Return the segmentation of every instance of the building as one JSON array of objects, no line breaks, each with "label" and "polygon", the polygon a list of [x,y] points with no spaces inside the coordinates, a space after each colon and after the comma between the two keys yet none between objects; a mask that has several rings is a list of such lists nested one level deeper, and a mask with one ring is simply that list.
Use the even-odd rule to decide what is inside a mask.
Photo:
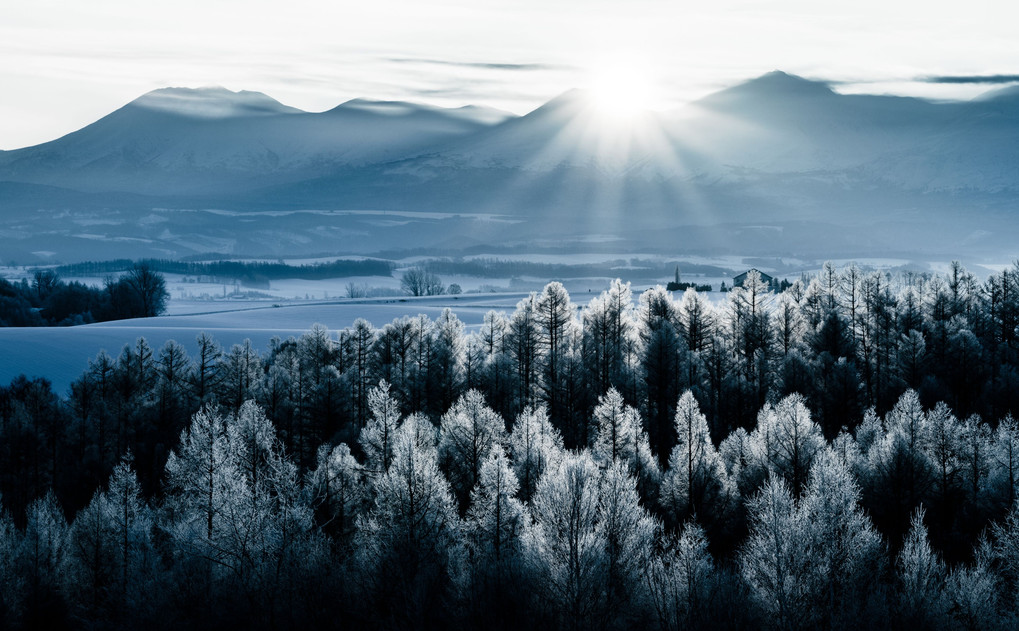
[{"label": "building", "polygon": [[756,272],[759,274],[761,281],[771,289],[776,283],[773,277],[754,268],[753,268],[738,275],[733,278],[733,287],[742,287],[747,277],[750,272]]}]

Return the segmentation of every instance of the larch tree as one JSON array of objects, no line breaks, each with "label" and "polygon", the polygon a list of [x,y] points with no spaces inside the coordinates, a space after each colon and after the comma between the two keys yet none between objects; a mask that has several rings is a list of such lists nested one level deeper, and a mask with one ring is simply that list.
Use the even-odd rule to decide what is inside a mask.
[{"label": "larch tree", "polygon": [[317,525],[326,532],[334,536],[345,553],[349,553],[349,546],[353,535],[356,518],[363,513],[368,497],[364,472],[364,468],[353,456],[345,443],[341,443],[330,449],[328,445],[321,445],[318,451],[317,466],[308,473],[306,491],[310,497],[308,502],[314,513]]},{"label": "larch tree", "polygon": [[992,441],[989,447],[989,457],[991,465],[986,483],[991,501],[998,507],[1003,507],[1006,511],[1015,504],[1016,499],[1019,495],[1019,427],[1012,416],[1008,415],[1000,421],[993,435]]},{"label": "larch tree", "polygon": [[[305,535],[312,526],[311,512],[300,492],[296,467],[285,455],[274,428],[260,407],[252,400],[242,405],[235,418],[227,421],[226,430],[230,476],[226,485],[228,497],[223,507],[224,531],[219,539],[220,563],[229,570],[243,589],[256,591],[260,585],[272,584],[282,591],[285,583],[296,572]],[[272,608],[275,604],[267,601],[266,606]]]},{"label": "larch tree", "polygon": [[388,469],[392,459],[396,431],[400,422],[400,408],[398,402],[390,396],[390,386],[385,380],[381,380],[378,385],[369,391],[367,401],[371,416],[361,431],[358,441],[365,455],[367,471],[373,475],[383,475]]},{"label": "larch tree", "polygon": [[632,295],[629,283],[616,279],[610,285],[609,289],[590,302],[583,313],[583,334],[582,339],[584,362],[588,372],[588,385],[595,392],[604,392],[613,387],[625,390],[630,381],[627,357],[634,331]]},{"label": "larch tree", "polygon": [[442,417],[440,425],[439,463],[446,472],[460,505],[466,507],[471,492],[479,480],[482,466],[492,449],[497,445],[504,445],[507,439],[504,420],[486,405],[483,395],[477,391],[468,391]]},{"label": "larch tree", "polygon": [[907,390],[885,418],[885,432],[868,451],[866,473],[862,482],[864,503],[878,526],[890,539],[903,536],[909,527],[911,513],[929,493],[935,481],[936,469],[930,459],[926,443],[928,439],[927,416],[915,391]]},{"label": "larch tree", "polygon": [[613,386],[600,398],[593,412],[594,419],[593,428],[595,432],[592,443],[592,454],[595,460],[610,463],[617,460],[628,462],[633,460],[633,455],[628,452],[632,449],[634,424],[628,416],[637,412],[625,403],[621,394]]},{"label": "larch tree", "polygon": [[456,556],[462,566],[455,570],[463,597],[467,602],[469,619],[475,624],[484,625],[499,620],[506,624],[507,620],[521,615],[528,594],[522,587],[526,580],[524,550],[525,533],[529,525],[529,517],[523,504],[516,496],[519,489],[518,481],[502,448],[496,445],[482,467],[479,482],[471,494],[471,502],[463,526],[463,539],[464,553]]},{"label": "larch tree", "polygon": [[667,535],[659,551],[653,555],[643,567],[643,576],[648,595],[660,628],[667,631],[679,631],[692,628],[700,628],[713,622],[708,607],[710,601],[713,575],[716,570],[714,562],[708,549],[708,541],[703,529],[695,523],[691,522],[685,525],[680,536]]},{"label": "larch tree", "polygon": [[597,528],[604,545],[604,575],[599,590],[605,594],[603,615],[607,617],[606,624],[612,628],[627,628],[631,626],[636,612],[644,600],[645,595],[640,577],[644,566],[650,559],[657,534],[658,526],[642,506],[637,489],[637,481],[630,473],[623,463],[617,461],[609,464],[602,472],[599,483]]},{"label": "larch tree", "polygon": [[806,484],[811,463],[826,443],[818,425],[813,420],[802,396],[797,393],[783,398],[777,405],[766,404],[759,414],[757,426],[751,436],[754,451],[758,466],[784,479],[795,496],[799,496]]},{"label": "larch tree", "polygon": [[680,393],[680,351],[683,343],[677,321],[677,308],[669,292],[659,285],[640,294],[636,318],[637,322],[638,350],[640,379],[642,383],[641,398],[645,405],[650,439],[655,453],[662,458],[672,447],[672,423],[676,401]]},{"label": "larch tree", "polygon": [[564,392],[565,362],[570,351],[569,344],[577,330],[576,311],[568,293],[560,282],[548,283],[536,300],[534,312],[538,340],[536,360],[538,384],[542,400],[547,406],[550,419],[561,428],[566,439],[572,444],[586,441],[587,436],[578,436],[574,429],[567,426],[567,402]]},{"label": "larch tree", "polygon": [[897,600],[895,610],[897,617],[896,623],[904,628],[942,628],[946,622],[947,604],[945,597],[946,568],[939,555],[930,546],[927,529],[923,522],[924,512],[919,508],[912,516],[910,530],[896,559]]},{"label": "larch tree", "polygon": [[537,315],[537,295],[533,293],[529,297],[522,299],[517,305],[508,326],[507,337],[509,353],[513,366],[516,402],[514,409],[522,409],[527,406],[536,404],[539,398],[537,362],[539,351],[539,331]]},{"label": "larch tree", "polygon": [[68,525],[55,496],[50,492],[29,504],[26,513],[26,524],[20,550],[21,574],[25,581],[25,608],[23,622],[27,628],[53,628],[61,624],[62,607],[58,598],[66,548]]},{"label": "larch tree", "polygon": [[220,363],[219,372],[221,376],[219,398],[220,402],[236,410],[247,400],[257,396],[263,373],[262,360],[247,338],[240,344],[235,344],[228,353],[224,355]]},{"label": "larch tree", "polygon": [[25,596],[25,577],[21,572],[19,555],[21,544],[21,535],[8,512],[0,508],[0,619],[8,626],[13,628],[19,624],[23,609],[23,600]]},{"label": "larch tree", "polygon": [[698,404],[691,391],[687,390],[679,399],[675,419],[677,442],[669,458],[669,467],[664,477],[660,501],[674,524],[681,524],[692,517],[705,524],[709,524],[725,517],[730,493],[728,478],[724,463],[711,441],[706,418],[701,412]]},{"label": "larch tree", "polygon": [[858,504],[860,492],[847,462],[834,450],[824,449],[817,457],[811,469],[807,487],[797,508],[802,514],[803,537],[808,541],[812,578],[806,585],[812,596],[812,609],[820,614],[825,628],[844,628],[862,622],[869,611],[868,602],[873,578],[883,572],[884,547],[881,538]]},{"label": "larch tree", "polygon": [[368,415],[367,394],[371,387],[371,350],[375,342],[377,333],[370,323],[362,318],[357,318],[351,328],[340,333],[340,344],[342,356],[342,377],[353,405],[352,413],[359,427],[363,427]]},{"label": "larch tree", "polygon": [[512,465],[520,486],[521,499],[528,503],[533,496],[539,481],[544,473],[550,468],[554,468],[565,454],[561,435],[550,423],[545,408],[541,407],[527,407],[518,415],[509,438],[509,446],[512,457]]},{"label": "larch tree", "polygon": [[738,561],[741,573],[750,590],[751,596],[775,629],[797,629],[814,627],[821,612],[814,609],[810,600],[811,558],[809,539],[801,534],[807,530],[803,513],[797,509],[796,502],[785,480],[779,476],[772,476],[748,504],[751,526],[750,534],[739,553]]},{"label": "larch tree", "polygon": [[532,509],[535,525],[531,532],[529,549],[540,587],[539,594],[560,617],[561,625],[575,630],[590,628],[597,624],[604,612],[606,564],[606,542],[603,532],[599,530],[599,471],[588,453],[569,454],[541,478],[532,501]]},{"label": "larch tree", "polygon": [[464,365],[466,348],[464,334],[464,325],[449,308],[445,308],[434,323],[434,333],[429,362],[428,381],[431,411],[438,414],[448,409],[461,393],[464,379]]},{"label": "larch tree", "polygon": [[370,512],[357,520],[358,533],[355,539],[355,555],[365,599],[366,612],[373,616],[375,624],[400,628],[434,624],[441,614],[441,605],[451,585],[448,570],[459,523],[455,503],[448,484],[439,469],[433,451],[420,449],[409,431],[396,444],[393,462],[386,474],[374,482],[375,503]]},{"label": "larch tree", "polygon": [[189,384],[192,396],[200,406],[209,403],[214,395],[218,390],[219,373],[217,368],[220,364],[223,352],[219,344],[207,333],[203,331],[196,339],[198,352],[193,361],[193,369],[190,375]]},{"label": "larch tree", "polygon": [[595,433],[593,437],[592,456],[600,466],[608,466],[616,462],[620,463],[628,473],[636,476],[642,496],[648,498],[657,495],[660,473],[639,413],[635,408],[624,403],[622,396],[615,388],[611,388],[600,400],[593,413],[594,419],[593,428]]},{"label": "larch tree", "polygon": [[142,498],[139,484],[128,455],[114,470],[106,490],[97,492],[90,504],[77,515],[69,530],[64,568],[67,585],[82,613],[111,620],[129,621],[138,619],[140,612],[152,599],[145,596],[152,586],[156,560],[151,538],[154,516]]},{"label": "larch tree", "polygon": [[218,562],[218,539],[222,530],[230,478],[235,475],[230,457],[225,422],[217,410],[207,406],[192,416],[191,425],[181,433],[178,448],[169,455],[166,466],[167,490],[167,505],[174,523],[173,532],[178,543],[194,550],[196,556],[209,555],[212,562]]}]

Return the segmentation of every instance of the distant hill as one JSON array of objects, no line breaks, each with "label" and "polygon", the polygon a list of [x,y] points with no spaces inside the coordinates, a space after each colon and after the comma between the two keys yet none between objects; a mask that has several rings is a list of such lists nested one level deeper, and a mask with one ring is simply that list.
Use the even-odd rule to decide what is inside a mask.
[{"label": "distant hill", "polygon": [[[688,247],[715,252],[752,249],[767,254],[812,253],[823,245],[852,257],[895,250],[905,256],[953,256],[953,247],[986,258],[1019,256],[1015,213],[1019,192],[1019,87],[1000,89],[968,102],[937,102],[905,97],[839,94],[824,82],[773,72],[716,93],[676,111],[649,114],[623,122],[606,118],[586,92],[570,90],[523,117],[478,107],[447,109],[407,103],[352,100],[324,113],[307,113],[284,105],[263,94],[212,88],[155,90],[79,131],[48,143],[0,154],[0,229],[21,253],[86,251],[105,236],[153,256],[175,256],[210,250],[255,254],[400,249],[422,240],[427,244],[530,243],[557,238],[573,244],[619,242],[619,247],[679,248],[690,234],[700,235]],[[336,216],[325,222],[304,221],[270,224],[264,212],[285,213],[298,210],[427,212],[462,216],[454,221],[419,215],[397,221]],[[185,221],[167,210],[217,209],[254,214],[241,221]],[[37,219],[64,212],[83,230],[24,225],[25,212]],[[510,218],[500,229],[465,219],[480,213]],[[45,230],[60,249],[38,245]],[[95,230],[105,222],[119,227],[111,232]],[[19,218],[18,231],[2,223]]]}]

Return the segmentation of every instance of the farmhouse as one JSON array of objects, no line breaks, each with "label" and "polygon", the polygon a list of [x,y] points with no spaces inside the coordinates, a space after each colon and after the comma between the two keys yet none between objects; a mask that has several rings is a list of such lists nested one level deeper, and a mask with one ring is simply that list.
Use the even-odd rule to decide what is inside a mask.
[{"label": "farmhouse", "polygon": [[756,272],[759,274],[761,281],[771,288],[774,284],[775,279],[771,276],[756,269],[755,267],[738,275],[733,278],[733,287],[742,287],[748,275],[752,272]]}]

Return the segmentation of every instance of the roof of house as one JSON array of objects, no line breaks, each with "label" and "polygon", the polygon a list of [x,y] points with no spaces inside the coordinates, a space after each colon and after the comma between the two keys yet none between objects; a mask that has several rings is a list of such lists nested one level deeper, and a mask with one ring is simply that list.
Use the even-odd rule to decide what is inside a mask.
[{"label": "roof of house", "polygon": [[757,272],[763,282],[768,282],[774,279],[773,277],[755,268],[751,268],[751,269],[736,276],[735,276],[733,280],[734,284],[742,283],[750,272]]}]

